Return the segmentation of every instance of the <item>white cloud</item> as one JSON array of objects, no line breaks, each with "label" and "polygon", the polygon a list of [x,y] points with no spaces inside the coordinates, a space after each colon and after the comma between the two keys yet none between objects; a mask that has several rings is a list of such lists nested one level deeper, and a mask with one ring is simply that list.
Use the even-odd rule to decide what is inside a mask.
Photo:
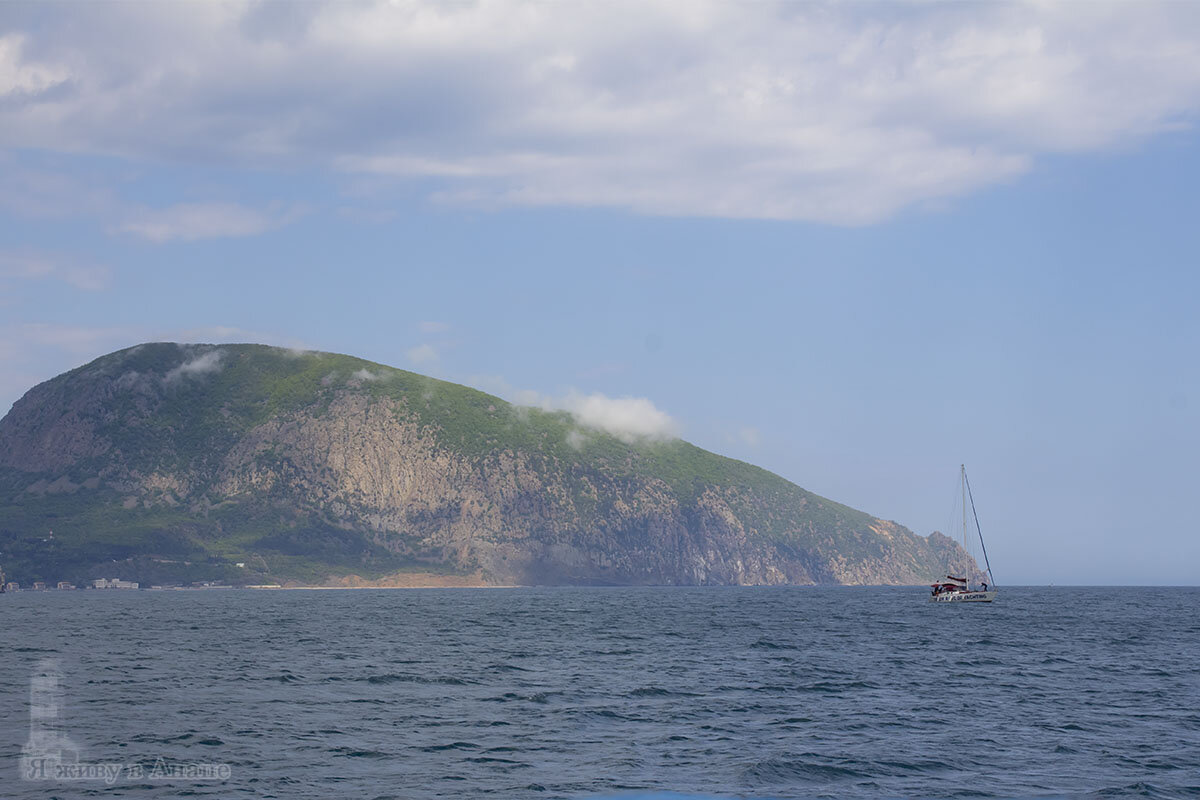
[{"label": "white cloud", "polygon": [[[911,206],[967,193],[1020,176],[1045,154],[1084,153],[1120,147],[1193,123],[1200,104],[1200,3],[812,4],[781,2],[483,2],[471,3],[111,5],[48,7],[0,41],[0,88],[21,99],[0,104],[0,146],[103,153],[184,162],[336,167],[349,172],[430,179],[443,203],[614,206],[645,213],[798,219],[855,224],[880,220]],[[269,220],[215,206],[160,211],[126,223],[130,231],[158,240],[261,231]]]},{"label": "white cloud", "polygon": [[[582,427],[609,432],[627,442],[643,440],[661,440],[679,437],[681,426],[671,416],[657,408],[650,399],[630,396],[611,397],[599,392],[586,393],[572,389],[561,395],[552,395],[532,390],[516,388],[501,375],[475,375],[466,379],[469,384],[503,397],[518,407],[531,407],[549,411],[568,411]],[[567,436],[569,445],[577,449],[585,443],[587,438],[585,430],[572,429]]]},{"label": "white cloud", "polygon": [[218,371],[222,368],[222,363],[224,351],[216,347],[201,354],[168,371],[164,377],[165,383],[174,383],[189,377],[197,377]]},{"label": "white cloud", "polygon": [[352,373],[351,378],[358,381],[362,381],[371,382],[379,380],[383,377],[382,374],[375,373],[365,368],[362,368]]},{"label": "white cloud", "polygon": [[0,278],[10,278],[34,280],[39,279],[53,279],[62,281],[78,289],[93,291],[104,289],[109,286],[112,275],[110,268],[100,265],[80,262],[66,255],[23,250],[24,251],[0,251]]},{"label": "white cloud", "polygon": [[26,62],[21,56],[26,37],[18,34],[0,35],[0,98],[10,98],[25,95],[35,95],[64,83],[70,75],[66,67]]},{"label": "white cloud", "polygon": [[409,360],[417,364],[427,364],[438,360],[439,354],[434,346],[426,343],[412,347],[406,351],[406,355]]},{"label": "white cloud", "polygon": [[118,230],[158,243],[175,240],[188,241],[211,238],[241,237],[257,235],[285,224],[286,218],[236,204],[224,203],[187,203],[156,210],[145,209],[134,213],[118,226]]},{"label": "white cloud", "polygon": [[600,393],[583,394],[572,392],[561,400],[560,407],[568,411],[584,426],[598,429],[610,433],[627,442],[642,440],[660,440],[674,438],[678,435],[679,426],[670,416],[656,407],[649,399],[629,396],[612,398]]}]

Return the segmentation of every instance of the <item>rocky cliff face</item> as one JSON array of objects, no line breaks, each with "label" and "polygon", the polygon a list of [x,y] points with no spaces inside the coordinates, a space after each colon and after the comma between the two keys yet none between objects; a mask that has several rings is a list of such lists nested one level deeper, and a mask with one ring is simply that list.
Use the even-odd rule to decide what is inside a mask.
[{"label": "rocky cliff face", "polygon": [[804,491],[773,474],[677,441],[628,443],[579,425],[570,415],[518,408],[480,392],[344,356],[293,352],[253,345],[199,346],[152,344],[120,351],[33,388],[0,423],[0,562],[27,580],[90,576],[108,570],[153,580],[217,577],[243,582],[360,580],[421,571],[492,583],[720,584],[923,583],[949,570],[976,569],[962,549],[938,533],[928,538]]}]

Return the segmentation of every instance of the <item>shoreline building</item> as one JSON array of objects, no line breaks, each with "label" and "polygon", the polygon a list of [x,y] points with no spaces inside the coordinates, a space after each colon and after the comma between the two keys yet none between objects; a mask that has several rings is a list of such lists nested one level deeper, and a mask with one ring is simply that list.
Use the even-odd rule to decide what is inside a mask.
[{"label": "shoreline building", "polygon": [[98,589],[139,589],[139,583],[135,582],[127,581],[116,578],[101,578],[93,580],[93,588]]}]

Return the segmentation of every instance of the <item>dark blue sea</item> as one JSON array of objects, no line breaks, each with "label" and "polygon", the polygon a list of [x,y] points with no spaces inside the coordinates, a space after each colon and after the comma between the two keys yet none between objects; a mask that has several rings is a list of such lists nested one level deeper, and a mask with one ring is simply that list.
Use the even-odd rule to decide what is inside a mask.
[{"label": "dark blue sea", "polygon": [[550,588],[477,590],[151,591],[27,592],[0,596],[0,797],[441,798],[736,797],[740,798],[1175,797],[1200,795],[1200,588],[1004,588],[996,605],[932,605],[921,588]]}]

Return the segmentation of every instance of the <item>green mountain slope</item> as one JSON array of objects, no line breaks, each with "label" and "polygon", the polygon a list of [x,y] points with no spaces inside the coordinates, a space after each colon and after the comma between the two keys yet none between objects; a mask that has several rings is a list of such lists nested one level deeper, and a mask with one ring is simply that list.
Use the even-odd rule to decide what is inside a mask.
[{"label": "green mountain slope", "polygon": [[346,356],[249,345],[183,345],[156,342],[113,353],[31,389],[0,422],[0,562],[16,580],[79,580],[106,575],[155,583],[221,579],[238,583],[313,582],[432,573],[491,583],[727,584],[924,582],[950,569],[973,569],[968,556],[944,536],[919,537],[899,526],[807,492],[766,470],[704,451],[681,440],[629,442],[579,424],[570,414],[517,407],[470,388]]}]

